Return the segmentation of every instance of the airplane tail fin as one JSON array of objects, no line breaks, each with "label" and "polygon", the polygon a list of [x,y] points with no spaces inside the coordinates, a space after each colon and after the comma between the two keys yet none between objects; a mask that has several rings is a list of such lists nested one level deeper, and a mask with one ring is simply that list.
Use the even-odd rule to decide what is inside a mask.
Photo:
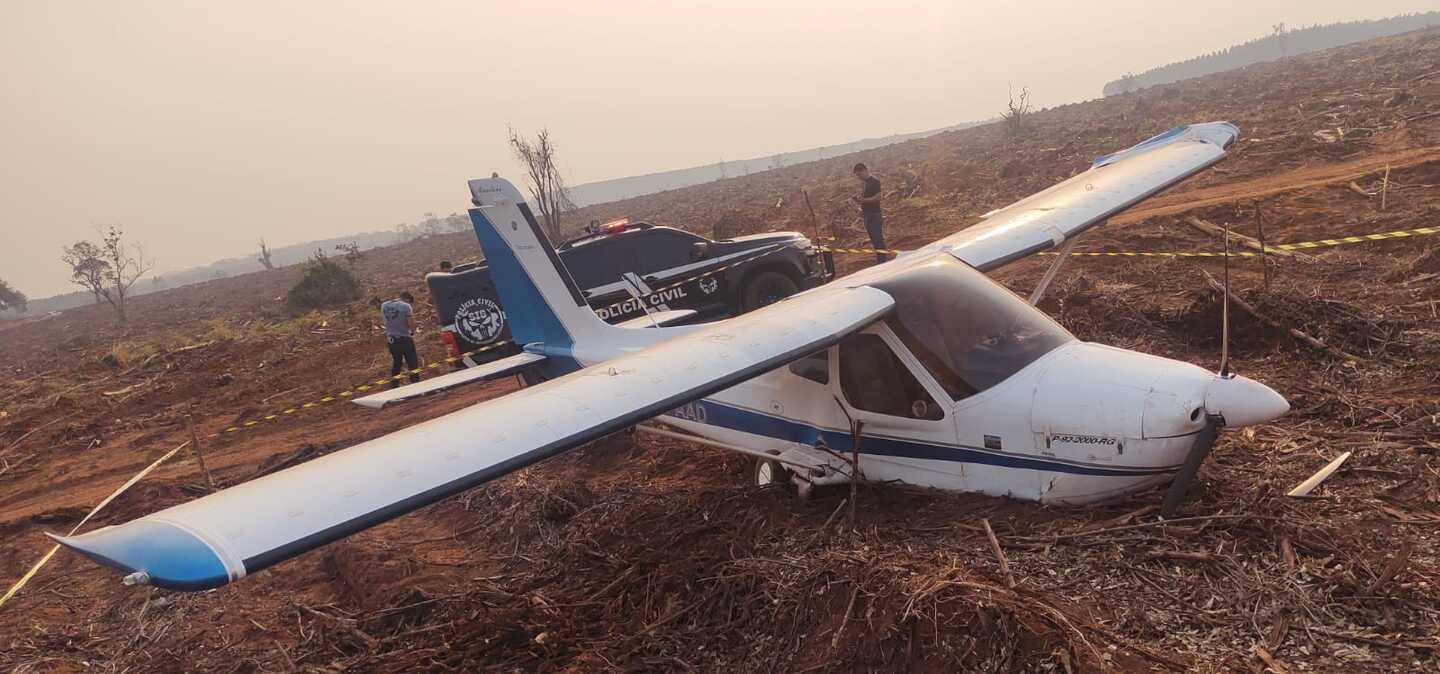
[{"label": "airplane tail fin", "polygon": [[517,188],[506,179],[495,177],[468,181],[475,206],[469,213],[503,306],[514,342],[523,346],[537,345],[550,355],[569,355],[573,347],[583,341],[608,339],[617,329],[596,316],[580,289],[559,259],[553,247]]}]

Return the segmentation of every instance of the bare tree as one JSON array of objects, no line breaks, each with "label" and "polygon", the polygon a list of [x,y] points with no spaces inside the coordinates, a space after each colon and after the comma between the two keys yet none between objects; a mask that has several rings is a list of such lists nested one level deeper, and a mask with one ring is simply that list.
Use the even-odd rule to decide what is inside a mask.
[{"label": "bare tree", "polygon": [[564,212],[573,210],[575,206],[555,161],[556,149],[550,138],[548,129],[540,129],[533,142],[517,133],[512,127],[509,131],[509,142],[516,157],[525,163],[531,196],[540,212],[546,233],[552,241],[559,241],[561,237],[561,217]]},{"label": "bare tree", "polygon": [[127,321],[126,302],[131,287],[153,267],[153,261],[146,259],[142,247],[137,243],[126,244],[123,239],[123,228],[118,225],[108,225],[104,231],[100,248],[101,258],[107,265],[105,272],[107,288],[103,294],[117,312],[119,322],[123,324]]},{"label": "bare tree", "polygon": [[0,311],[12,310],[21,313],[25,312],[27,308],[27,299],[25,295],[12,287],[2,279],[0,279]]},{"label": "bare tree", "polygon": [[338,244],[334,246],[335,251],[344,252],[344,258],[350,266],[353,269],[364,256],[357,242],[353,241],[347,244]]},{"label": "bare tree", "polygon": [[259,243],[260,251],[257,261],[267,270],[274,270],[274,264],[272,259],[272,255],[262,238]]},{"label": "bare tree", "polygon": [[102,252],[100,247],[91,242],[83,240],[63,248],[62,261],[69,265],[72,271],[71,278],[72,282],[92,292],[96,305],[104,299],[106,289],[106,276],[109,264],[102,258]]},{"label": "bare tree", "polygon": [[1005,122],[1007,131],[1014,133],[1021,132],[1028,122],[1028,117],[1033,111],[1029,98],[1030,94],[1027,87],[1022,87],[1017,97],[1013,85],[1007,85],[1009,92],[1009,98],[1006,111],[1001,115]]},{"label": "bare tree", "polygon": [[1272,24],[1272,37],[1277,41],[1280,52],[1280,58],[1283,59],[1288,56],[1288,51],[1286,41],[1287,32],[1285,22]]}]

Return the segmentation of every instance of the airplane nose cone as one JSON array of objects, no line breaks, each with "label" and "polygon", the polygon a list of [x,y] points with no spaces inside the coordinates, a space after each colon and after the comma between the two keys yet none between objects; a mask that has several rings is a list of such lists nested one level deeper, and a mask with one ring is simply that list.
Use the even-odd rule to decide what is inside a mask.
[{"label": "airplane nose cone", "polygon": [[1226,427],[1234,428],[1263,423],[1279,417],[1289,411],[1289,404],[1282,396],[1268,386],[1242,376],[1233,375],[1226,378],[1216,377],[1210,381],[1206,388],[1205,407],[1210,414],[1219,414],[1224,418]]}]

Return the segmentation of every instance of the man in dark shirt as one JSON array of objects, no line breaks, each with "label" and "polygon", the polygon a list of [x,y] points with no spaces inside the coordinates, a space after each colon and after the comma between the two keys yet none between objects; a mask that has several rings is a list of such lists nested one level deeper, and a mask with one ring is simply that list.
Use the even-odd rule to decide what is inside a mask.
[{"label": "man in dark shirt", "polygon": [[[886,249],[883,230],[883,217],[880,204],[882,190],[880,181],[871,175],[866,165],[858,162],[853,169],[854,176],[862,183],[862,193],[857,197],[851,199],[860,206],[864,224],[874,249]],[[877,263],[887,261],[887,254],[876,252]]]}]

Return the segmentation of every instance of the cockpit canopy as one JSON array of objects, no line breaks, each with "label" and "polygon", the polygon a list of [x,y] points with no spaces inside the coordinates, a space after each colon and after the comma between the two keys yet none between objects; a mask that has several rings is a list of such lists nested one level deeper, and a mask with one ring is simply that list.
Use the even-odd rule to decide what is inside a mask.
[{"label": "cockpit canopy", "polygon": [[965,263],[949,255],[941,255],[871,284],[893,296],[895,307],[886,320],[890,328],[951,397],[958,401],[994,386],[1052,350],[1075,339],[1068,331],[1024,300]]}]

